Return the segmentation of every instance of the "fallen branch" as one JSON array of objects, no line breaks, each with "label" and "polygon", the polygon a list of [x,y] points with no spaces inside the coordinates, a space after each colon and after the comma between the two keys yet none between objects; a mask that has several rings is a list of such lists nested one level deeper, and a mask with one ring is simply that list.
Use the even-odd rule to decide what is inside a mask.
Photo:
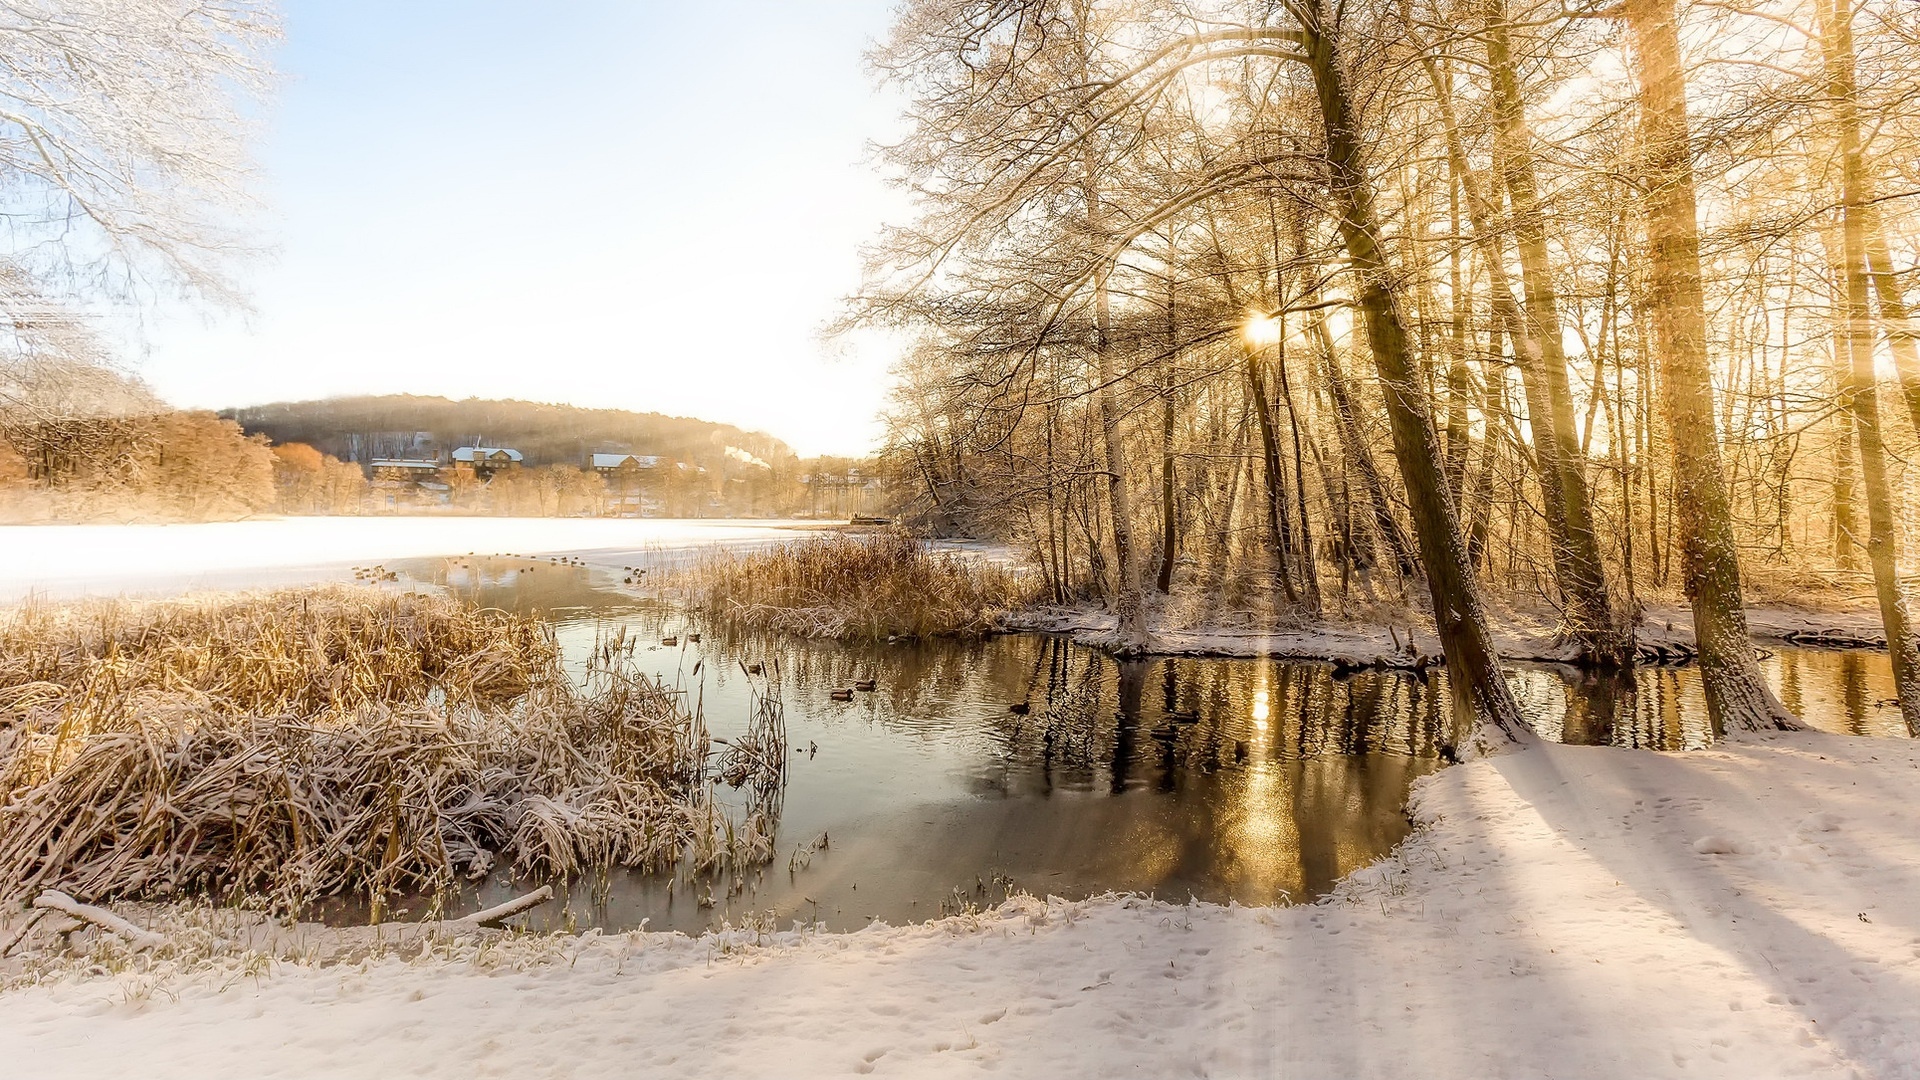
[{"label": "fallen branch", "polygon": [[487,909],[447,922],[449,930],[470,926],[497,928],[502,921],[550,901],[554,895],[552,887],[544,885],[532,892]]},{"label": "fallen branch", "polygon": [[1398,651],[1392,654],[1377,656],[1361,656],[1335,655],[1328,658],[1334,670],[1334,676],[1342,679],[1361,671],[1398,671],[1422,674],[1429,668],[1443,666],[1444,656]]},{"label": "fallen branch", "polygon": [[1862,633],[1841,629],[1809,629],[1793,629],[1779,636],[1784,640],[1793,644],[1810,647],[1845,649],[1873,649],[1886,647],[1884,638],[1870,633]]},{"label": "fallen branch", "polygon": [[0,958],[5,958],[34,928],[49,912],[44,909],[38,909],[31,912],[23,921],[20,927],[0,948]]},{"label": "fallen branch", "polygon": [[163,936],[140,928],[104,908],[81,903],[70,896],[57,890],[47,889],[32,902],[35,908],[56,911],[90,924],[120,937],[137,950],[158,947],[166,942]]}]

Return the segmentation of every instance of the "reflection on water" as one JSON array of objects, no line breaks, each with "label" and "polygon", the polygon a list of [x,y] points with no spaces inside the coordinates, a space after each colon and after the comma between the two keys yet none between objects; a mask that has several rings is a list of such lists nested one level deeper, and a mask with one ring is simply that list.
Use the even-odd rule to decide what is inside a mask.
[{"label": "reflection on water", "polygon": [[[1112,890],[1250,903],[1311,899],[1387,851],[1409,831],[1403,808],[1412,781],[1439,766],[1435,740],[1449,703],[1443,677],[1375,672],[1337,679],[1328,665],[1247,659],[1160,658],[1127,662],[1044,635],[858,645],[730,635],[666,607],[641,602],[619,587],[621,575],[541,561],[465,560],[404,568],[484,603],[548,616],[569,656],[582,658],[598,634],[622,625],[645,642],[678,637],[678,643],[639,650],[641,667],[689,689],[717,736],[733,734],[749,715],[747,664],[778,672],[794,754],[777,827],[777,859],[743,878],[625,874],[575,888],[565,909],[549,904],[537,920],[695,931],[730,920],[816,921],[833,929],[920,919],[997,901],[1015,889],[1079,897]],[[1631,683],[1542,666],[1510,672],[1530,719],[1548,739],[1664,749],[1703,745],[1708,741],[1697,674],[1688,668],[1645,670]],[[1787,704],[1825,730],[1888,735],[1901,733],[1885,654],[1782,650],[1763,665]],[[495,879],[462,904],[493,902],[525,884]],[[870,678],[878,688],[836,702],[830,692]]]},{"label": "reflection on water", "polygon": [[[1641,668],[1630,678],[1549,666],[1511,669],[1510,680],[1536,730],[1547,738],[1569,743],[1666,750],[1699,749],[1713,742],[1698,670],[1692,666]],[[1884,651],[1830,650],[1784,647],[1762,651],[1761,670],[1784,705],[1811,728],[1837,734],[1904,738],[1906,729],[1897,704],[1889,658]]]}]

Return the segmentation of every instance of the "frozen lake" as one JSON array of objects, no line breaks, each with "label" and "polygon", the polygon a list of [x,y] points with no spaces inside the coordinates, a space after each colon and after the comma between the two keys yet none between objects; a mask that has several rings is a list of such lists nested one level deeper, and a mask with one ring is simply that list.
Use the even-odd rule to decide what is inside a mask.
[{"label": "frozen lake", "polygon": [[202,524],[0,526],[0,600],[17,600],[31,593],[55,597],[258,587],[351,579],[354,566],[470,554],[572,555],[597,565],[623,566],[712,545],[742,546],[793,539],[798,531],[830,527],[830,522],[780,520],[586,519],[368,516],[364,517],[291,517]]}]

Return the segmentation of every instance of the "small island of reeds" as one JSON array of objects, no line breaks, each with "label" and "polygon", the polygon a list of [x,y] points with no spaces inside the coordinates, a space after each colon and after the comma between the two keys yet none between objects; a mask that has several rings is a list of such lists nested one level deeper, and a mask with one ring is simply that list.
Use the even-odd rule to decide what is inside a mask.
[{"label": "small island of reeds", "polygon": [[739,628],[845,640],[883,640],[890,637],[977,636],[998,630],[1006,615],[1039,600],[1039,581],[1013,567],[930,547],[926,542],[903,532],[890,531],[865,535],[825,534],[751,551],[710,550],[668,578],[669,585],[707,615]]}]

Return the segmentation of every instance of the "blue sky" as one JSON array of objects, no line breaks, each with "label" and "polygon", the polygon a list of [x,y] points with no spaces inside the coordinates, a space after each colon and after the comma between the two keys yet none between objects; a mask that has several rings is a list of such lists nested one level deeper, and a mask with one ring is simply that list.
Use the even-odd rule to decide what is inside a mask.
[{"label": "blue sky", "polygon": [[865,162],[865,141],[886,134],[896,108],[876,92],[861,55],[885,31],[892,1],[525,4],[288,0],[278,64],[286,79],[259,149],[268,207],[258,226],[277,252],[244,270],[257,311],[244,319],[165,311],[146,335],[140,372],[180,405],[215,406],[344,393],[406,392],[519,397],[694,415],[770,431],[806,452],[862,452],[874,439],[890,353],[878,339],[851,348],[820,342],[816,332],[859,281],[858,248],[901,204]]}]

